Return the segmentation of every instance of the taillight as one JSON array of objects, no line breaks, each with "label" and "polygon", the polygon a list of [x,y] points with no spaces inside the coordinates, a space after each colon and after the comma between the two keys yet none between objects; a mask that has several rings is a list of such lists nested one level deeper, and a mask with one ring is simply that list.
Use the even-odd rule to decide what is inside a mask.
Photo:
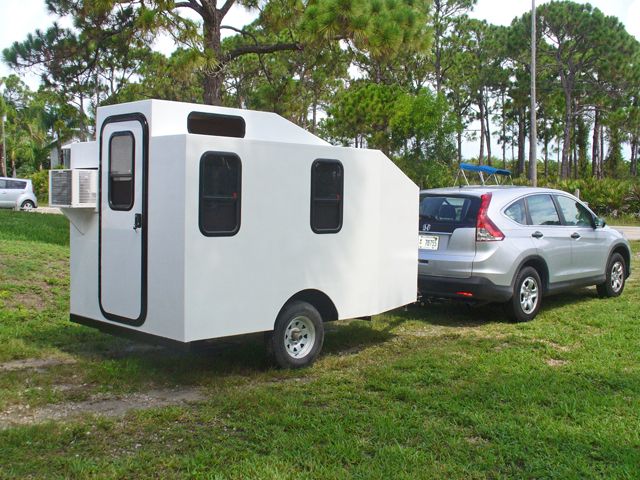
[{"label": "taillight", "polygon": [[491,193],[486,193],[481,196],[481,204],[477,215],[476,232],[476,241],[500,241],[504,239],[504,235],[501,231],[492,221],[488,216],[488,209],[491,201],[492,195]]}]

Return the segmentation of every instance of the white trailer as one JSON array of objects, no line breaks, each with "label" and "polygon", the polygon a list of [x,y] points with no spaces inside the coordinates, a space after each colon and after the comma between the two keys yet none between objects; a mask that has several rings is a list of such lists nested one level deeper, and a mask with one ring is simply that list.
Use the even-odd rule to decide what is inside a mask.
[{"label": "white trailer", "polygon": [[308,366],[320,352],[324,336],[323,322],[371,316],[415,301],[417,288],[417,250],[418,188],[380,151],[335,147],[273,113],[153,100],[97,108],[96,141],[71,144],[71,171],[51,171],[50,204],[60,206],[71,221],[71,320],[116,333],[131,333],[189,344],[208,339],[269,331],[268,344],[281,367]]}]

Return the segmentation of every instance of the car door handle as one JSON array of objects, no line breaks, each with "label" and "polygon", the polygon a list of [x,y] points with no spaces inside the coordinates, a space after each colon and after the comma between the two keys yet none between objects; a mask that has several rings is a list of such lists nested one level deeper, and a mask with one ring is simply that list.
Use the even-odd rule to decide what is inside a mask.
[{"label": "car door handle", "polygon": [[538,239],[543,237],[544,236],[541,231],[537,231],[533,233],[532,236],[533,237]]},{"label": "car door handle", "polygon": [[572,240],[573,239],[578,239],[582,236],[579,233],[575,232],[571,235]]}]

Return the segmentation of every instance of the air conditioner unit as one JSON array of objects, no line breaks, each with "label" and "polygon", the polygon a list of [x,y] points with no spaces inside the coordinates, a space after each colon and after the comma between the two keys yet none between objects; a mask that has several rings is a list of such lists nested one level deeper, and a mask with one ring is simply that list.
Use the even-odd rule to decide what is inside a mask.
[{"label": "air conditioner unit", "polygon": [[51,170],[49,180],[49,205],[53,207],[76,208],[96,208],[97,200],[98,170],[94,169],[68,169],[64,170]]}]

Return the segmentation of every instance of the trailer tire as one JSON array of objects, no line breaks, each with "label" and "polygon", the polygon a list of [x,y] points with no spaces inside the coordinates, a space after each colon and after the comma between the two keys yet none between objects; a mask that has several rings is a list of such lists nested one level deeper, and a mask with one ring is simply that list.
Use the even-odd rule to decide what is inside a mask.
[{"label": "trailer tire", "polygon": [[278,315],[273,331],[267,343],[267,351],[271,353],[278,366],[287,369],[291,369],[307,367],[314,362],[321,350],[324,338],[324,330],[322,318],[316,308],[307,302],[299,301],[293,301],[285,306]]}]

